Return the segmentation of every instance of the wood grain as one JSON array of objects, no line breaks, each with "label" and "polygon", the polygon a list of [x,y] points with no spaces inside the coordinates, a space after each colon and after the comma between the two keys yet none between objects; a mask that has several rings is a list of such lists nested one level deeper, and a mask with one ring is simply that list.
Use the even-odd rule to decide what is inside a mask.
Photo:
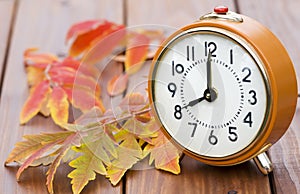
[{"label": "wood grain", "polygon": [[[127,173],[126,180],[126,193],[162,193],[166,194],[170,193],[231,193],[229,191],[241,193],[271,193],[268,177],[262,175],[257,169],[253,162],[248,162],[241,165],[230,167],[212,167],[201,163],[185,156],[181,165],[182,169],[182,173],[178,176],[165,172],[154,169],[155,168],[140,170],[132,170]],[[149,4],[135,0],[128,0],[128,25],[153,24],[163,24],[168,25],[172,28],[188,24],[192,22],[201,15],[211,11],[216,4],[209,1],[185,1],[183,6],[181,1],[151,1]],[[150,63],[146,63],[142,70],[138,74],[131,76],[128,91],[133,90],[140,90],[137,86],[142,86],[146,79],[143,75],[147,75]],[[225,1],[217,1],[217,5],[222,4],[226,4]],[[234,6],[230,3],[231,10],[235,10]]]},{"label": "wood grain", "polygon": [[[300,2],[291,0],[281,1],[275,1],[267,0],[265,1],[254,0],[250,1],[239,1],[241,13],[248,15],[256,19],[271,29],[275,33],[285,46],[291,57],[298,75],[300,72],[300,42],[298,30],[300,26],[300,18],[297,10],[300,6]],[[270,150],[270,155],[274,165],[274,176],[275,182],[274,186],[278,194],[279,193],[300,193],[300,153],[299,149],[300,145],[300,135],[299,128],[300,124],[299,120],[300,114],[298,105],[297,111],[290,127],[286,133]],[[298,88],[299,90],[299,83]]]},{"label": "wood grain", "polygon": [[191,23],[199,18],[203,15],[207,13],[212,12],[214,7],[220,5],[224,5],[228,6],[231,10],[235,10],[235,7],[233,1],[219,0],[215,1],[205,0],[189,0],[185,1],[175,0],[167,0],[163,1],[159,0],[153,0],[148,2],[136,0],[127,0],[127,22],[129,26],[138,25],[160,25],[172,27],[180,27],[187,24]]},{"label": "wood grain", "polygon": [[191,194],[216,193],[245,193],[258,194],[262,193],[266,194],[270,193],[270,189],[268,187],[268,180],[257,169],[253,162],[248,162],[240,165],[229,167],[214,167],[203,164],[189,157],[185,156],[181,164],[181,174],[175,175],[154,169],[154,168],[141,171],[137,170],[132,170],[128,173],[126,183],[126,193],[144,193],[151,194],[162,193],[166,194],[181,193]]},{"label": "wood grain", "polygon": [[[64,37],[68,28],[73,23],[88,19],[99,18],[105,18],[122,24],[123,19],[122,6],[122,1],[118,0],[105,0],[101,1],[95,0],[88,1],[80,0],[23,0],[19,2],[15,26],[12,37],[2,91],[0,110],[0,124],[1,128],[0,147],[0,163],[3,164],[10,151],[13,149],[15,143],[21,140],[22,135],[27,134],[36,134],[42,132],[60,131],[60,129],[54,125],[51,119],[46,119],[40,116],[33,119],[24,126],[19,126],[19,113],[24,102],[28,95],[28,91],[26,77],[22,61],[23,52],[26,48],[37,46],[43,51],[55,53],[65,53],[67,48],[64,44]],[[47,193],[45,183],[45,178],[47,167],[31,168],[24,172],[21,177],[21,182],[17,183],[15,177],[17,166],[5,168],[0,168],[0,193]],[[116,187],[112,187],[108,180],[103,177],[99,177],[87,186],[82,193],[121,193],[122,189],[122,182]],[[54,182],[56,193],[71,193],[70,179],[65,176],[71,169],[64,166],[60,167]]]},{"label": "wood grain", "polygon": [[6,57],[7,55],[7,51],[9,46],[10,36],[9,37],[13,24],[13,18],[15,14],[14,8],[16,7],[16,1],[14,0],[2,0],[4,1],[0,1],[0,19],[1,23],[0,32],[0,41],[1,39],[0,46],[0,81],[0,86],[2,83],[2,79],[3,71],[5,64]]}]

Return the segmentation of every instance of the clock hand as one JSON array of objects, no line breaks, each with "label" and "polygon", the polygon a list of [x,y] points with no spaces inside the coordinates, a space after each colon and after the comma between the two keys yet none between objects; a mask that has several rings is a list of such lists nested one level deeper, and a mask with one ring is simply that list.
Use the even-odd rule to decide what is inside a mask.
[{"label": "clock hand", "polygon": [[197,99],[190,101],[188,104],[181,108],[187,108],[189,105],[191,107],[197,104],[198,103],[199,103],[207,98],[204,96],[202,97],[201,97]]},{"label": "clock hand", "polygon": [[212,77],[211,60],[211,52],[209,52],[208,55],[207,64],[206,62],[207,76],[207,88],[204,93],[205,99],[209,102],[213,102],[217,97],[217,93],[216,89],[212,86]]},{"label": "clock hand", "polygon": [[212,77],[211,62],[211,52],[209,52],[208,55],[207,64],[206,62],[207,76],[207,89],[212,89]]}]

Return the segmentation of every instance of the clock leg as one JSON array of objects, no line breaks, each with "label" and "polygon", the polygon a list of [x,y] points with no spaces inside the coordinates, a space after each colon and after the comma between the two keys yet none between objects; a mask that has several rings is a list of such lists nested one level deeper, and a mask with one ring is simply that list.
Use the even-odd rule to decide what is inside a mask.
[{"label": "clock leg", "polygon": [[265,153],[267,152],[264,152],[260,154],[255,157],[254,160],[257,166],[261,172],[265,175],[270,174],[268,173],[272,172],[273,168],[272,162],[270,160],[267,154]]}]

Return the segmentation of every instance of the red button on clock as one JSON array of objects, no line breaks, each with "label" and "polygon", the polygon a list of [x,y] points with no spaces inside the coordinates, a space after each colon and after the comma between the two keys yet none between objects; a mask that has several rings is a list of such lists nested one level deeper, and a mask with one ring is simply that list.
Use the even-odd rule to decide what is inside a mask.
[{"label": "red button on clock", "polygon": [[222,6],[218,6],[214,8],[214,12],[218,14],[226,14],[228,11],[228,7]]}]

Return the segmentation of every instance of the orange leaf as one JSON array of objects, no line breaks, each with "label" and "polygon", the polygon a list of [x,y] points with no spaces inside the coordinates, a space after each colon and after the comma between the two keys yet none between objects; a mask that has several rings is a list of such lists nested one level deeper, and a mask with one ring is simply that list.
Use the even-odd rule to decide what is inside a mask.
[{"label": "orange leaf", "polygon": [[69,101],[70,101],[73,106],[79,109],[83,112],[86,112],[93,108],[95,106],[99,107],[103,113],[104,111],[105,113],[105,108],[101,100],[97,97],[93,93],[86,89],[85,88],[73,86],[72,88],[68,87],[64,87],[64,89],[68,96]]},{"label": "orange leaf", "polygon": [[38,65],[42,65],[44,67],[48,66],[47,65],[52,63],[58,61],[58,59],[55,55],[48,53],[36,53],[34,52],[38,50],[37,48],[30,48],[26,50],[25,49],[24,55],[24,59],[25,65],[34,65],[32,64]]},{"label": "orange leaf", "polygon": [[87,20],[89,21],[80,22],[75,24],[71,26],[67,33],[66,40],[67,41],[69,41],[72,37],[77,36],[86,32],[96,27],[97,27],[97,25],[101,24],[102,21],[96,20]]},{"label": "orange leaf", "polygon": [[122,110],[130,112],[138,111],[145,107],[147,104],[145,99],[144,96],[139,93],[131,93],[127,95],[126,96],[121,102],[120,105],[119,105]]},{"label": "orange leaf", "polygon": [[108,94],[112,96],[116,96],[123,93],[126,90],[128,81],[128,75],[126,74],[120,74],[122,75],[117,75],[115,76],[108,82],[107,87]]},{"label": "orange leaf", "polygon": [[115,31],[114,30],[114,29],[117,25],[113,23],[103,20],[93,24],[93,26],[87,25],[83,26],[88,29],[84,29],[78,30],[82,32],[81,33],[77,35],[75,39],[70,48],[69,53],[72,56],[77,56],[83,52],[88,48],[91,46],[92,41],[101,38],[101,39],[106,36]]},{"label": "orange leaf", "polygon": [[67,94],[65,92],[61,87],[58,86],[53,88],[51,95],[48,102],[47,107],[49,108],[52,118],[55,123],[59,125],[64,124],[68,122],[69,112],[69,103],[67,98]]},{"label": "orange leaf", "polygon": [[42,106],[42,105],[47,98],[47,96],[50,91],[49,82],[47,81],[43,81],[36,86],[31,89],[30,94],[24,105],[20,115],[20,122],[21,124],[25,124],[27,122],[37,114],[40,110]]},{"label": "orange leaf", "polygon": [[155,138],[153,138],[153,145],[149,144],[145,147],[144,152],[149,153],[150,153],[150,158],[149,163],[151,164],[155,159],[155,168],[160,169],[171,172],[175,174],[179,174],[180,172],[179,158],[180,158],[179,152],[177,148],[165,137],[161,130],[158,131],[158,136]]},{"label": "orange leaf", "polygon": [[137,33],[134,33],[133,36],[128,39],[126,54],[125,67],[126,72],[130,74],[134,74],[135,73],[141,68],[144,61],[146,60],[150,42],[150,40],[146,35]]},{"label": "orange leaf", "polygon": [[100,36],[94,40],[90,43],[88,48],[86,48],[86,51],[82,59],[83,62],[90,65],[96,63],[101,60],[112,52],[115,47],[122,42],[122,41],[125,37],[126,33],[125,27],[122,25],[116,26],[118,25],[114,25],[109,31],[102,36]]},{"label": "orange leaf", "polygon": [[92,77],[96,79],[100,74],[99,70],[96,67],[87,65],[79,61],[74,59],[71,57],[66,57],[62,62],[57,65],[61,66],[68,67],[72,68],[85,75],[88,76]]},{"label": "orange leaf", "polygon": [[84,87],[89,90],[95,93],[95,95],[100,96],[101,90],[99,84],[92,77],[86,76],[83,74],[69,67],[65,66],[54,66],[49,70],[49,74],[52,81],[61,86],[65,85],[70,86],[76,85],[82,87]]}]

